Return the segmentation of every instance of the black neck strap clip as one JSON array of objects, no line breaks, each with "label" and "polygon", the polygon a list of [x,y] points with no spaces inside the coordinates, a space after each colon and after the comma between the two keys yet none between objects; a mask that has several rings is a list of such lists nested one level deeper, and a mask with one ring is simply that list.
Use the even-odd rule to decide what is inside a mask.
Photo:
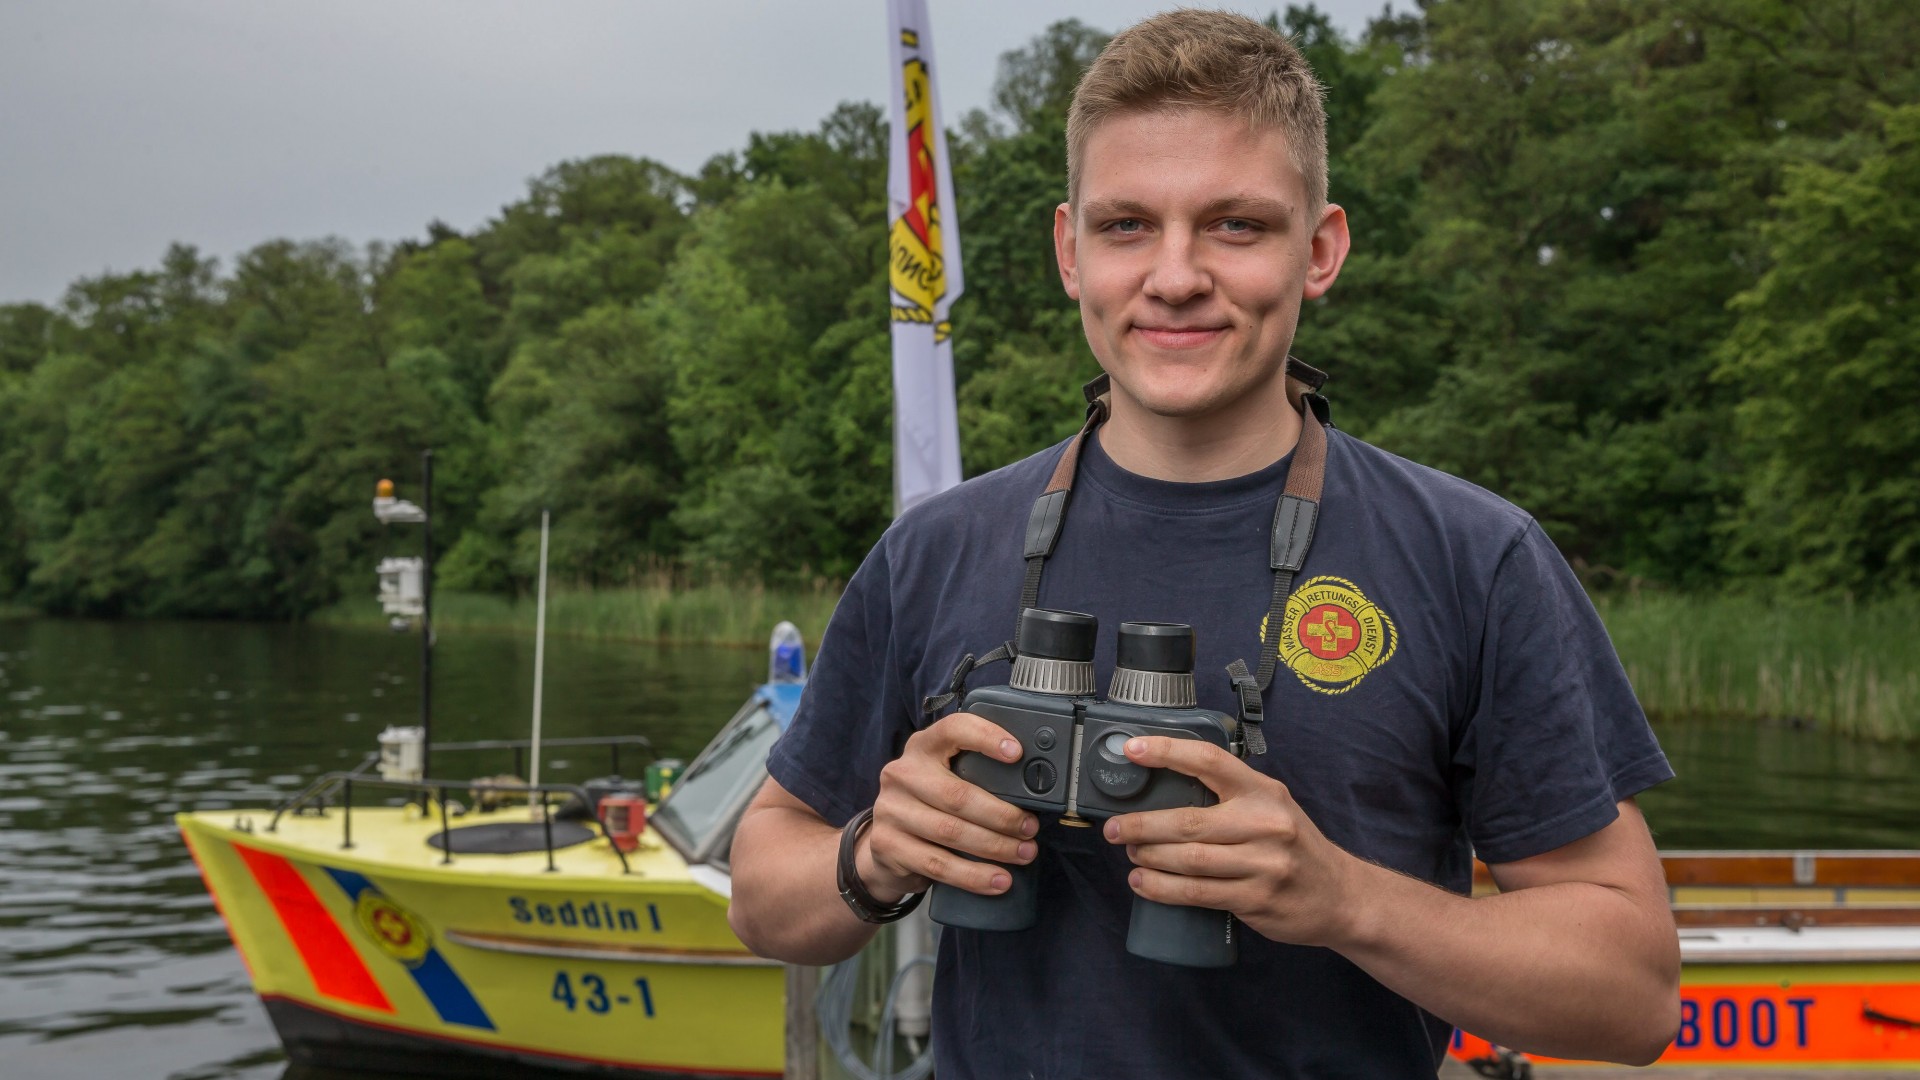
[{"label": "black neck strap clip", "polygon": [[1241,757],[1264,755],[1267,751],[1263,730],[1264,706],[1260,684],[1243,660],[1235,660],[1227,668],[1239,705],[1239,729],[1236,747]]},{"label": "black neck strap clip", "polygon": [[946,690],[942,693],[924,698],[921,706],[922,722],[929,722],[943,710],[962,697],[967,679],[977,668],[1001,661],[1011,661],[1018,653],[1013,641],[1008,641],[981,657],[967,653],[955,667],[946,684]]}]

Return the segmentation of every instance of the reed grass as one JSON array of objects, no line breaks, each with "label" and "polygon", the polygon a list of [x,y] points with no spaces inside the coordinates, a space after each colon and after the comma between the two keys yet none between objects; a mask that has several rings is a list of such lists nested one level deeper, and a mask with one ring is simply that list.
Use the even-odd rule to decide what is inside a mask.
[{"label": "reed grass", "polygon": [[[1790,722],[1866,739],[1920,741],[1920,596],[1863,605],[1839,600],[1791,600],[1742,595],[1692,595],[1642,592],[1599,596],[1595,601],[1646,711],[1668,719],[1708,718]],[[809,643],[817,644],[839,595],[839,585],[825,581],[793,590],[664,578],[619,588],[557,588],[549,595],[548,630],[558,636],[659,643],[764,646],[773,624],[784,619],[796,623]],[[437,593],[434,614],[440,631],[533,632],[534,599],[467,593]],[[385,625],[376,603],[371,598],[339,604],[316,617],[317,621],[343,625]]]},{"label": "reed grass", "polygon": [[1640,593],[1599,598],[1597,604],[1634,686],[1648,712],[1671,718],[1736,718],[1793,722],[1863,739],[1920,740],[1920,596],[1865,604],[1834,600]]},{"label": "reed grass", "polygon": [[[840,593],[838,584],[822,582],[800,588],[776,589],[755,585],[691,584],[663,581],[618,588],[553,588],[548,595],[547,628],[552,635],[601,640],[764,647],[775,624],[783,620],[794,622],[809,643],[817,644]],[[433,617],[438,632],[468,631],[533,633],[537,604],[532,596],[509,597],[491,594],[436,592]],[[344,601],[316,615],[314,621],[338,625],[384,625],[387,621],[375,600],[368,598]]]}]

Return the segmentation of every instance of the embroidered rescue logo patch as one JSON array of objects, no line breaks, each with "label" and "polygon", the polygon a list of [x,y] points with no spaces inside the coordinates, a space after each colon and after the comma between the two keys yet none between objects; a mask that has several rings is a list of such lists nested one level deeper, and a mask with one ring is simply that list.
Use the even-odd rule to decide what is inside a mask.
[{"label": "embroidered rescue logo patch", "polygon": [[1288,599],[1277,647],[1280,660],[1310,688],[1328,694],[1343,693],[1359,683],[1369,673],[1391,659],[1397,648],[1397,631],[1391,619],[1350,580],[1331,576],[1319,576],[1302,583]]}]

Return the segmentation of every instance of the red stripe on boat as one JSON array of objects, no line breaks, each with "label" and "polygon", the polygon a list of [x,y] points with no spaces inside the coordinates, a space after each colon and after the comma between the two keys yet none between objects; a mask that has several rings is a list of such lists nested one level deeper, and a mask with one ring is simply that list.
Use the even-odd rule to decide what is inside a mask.
[{"label": "red stripe on boat", "polygon": [[235,848],[271,904],[309,972],[318,993],[331,999],[388,1013],[396,1012],[373,976],[298,869],[283,857],[235,843]]}]

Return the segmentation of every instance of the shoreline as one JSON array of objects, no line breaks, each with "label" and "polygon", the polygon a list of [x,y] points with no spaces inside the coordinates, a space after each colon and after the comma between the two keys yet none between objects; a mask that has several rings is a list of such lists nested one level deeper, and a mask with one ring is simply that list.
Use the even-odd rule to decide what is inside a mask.
[{"label": "shoreline", "polygon": [[1872,741],[1920,741],[1920,640],[1910,630],[1920,619],[1920,598],[1905,596],[1868,604],[1841,599],[1770,598],[1750,595],[1690,595],[1665,592],[1596,596],[1596,605],[1644,710],[1670,719],[1705,718],[1784,723]]},{"label": "shoreline", "polygon": [[[1871,741],[1920,741],[1920,641],[1906,629],[1920,623],[1920,598],[1899,598],[1868,605],[1841,600],[1779,601],[1754,596],[1631,593],[1596,596],[1597,607],[1644,710],[1664,718],[1783,723]],[[648,585],[614,589],[558,590],[549,594],[548,632],[557,636],[642,643],[760,647],[777,621],[792,620],[815,648],[839,594],[838,587],[823,583],[799,590],[752,587]],[[447,593],[436,600],[436,625],[442,629],[532,634],[534,601],[487,594]],[[338,604],[312,620],[327,625],[385,626],[386,620],[372,600]]]},{"label": "shoreline", "polygon": [[[550,636],[644,644],[764,647],[776,623],[793,621],[811,647],[816,646],[841,592],[837,586],[821,585],[797,589],[735,588],[718,585],[686,586],[647,585],[610,589],[554,589],[548,594],[547,631]],[[534,634],[536,602],[530,597],[477,593],[437,592],[433,603],[436,631]],[[371,598],[338,603],[315,614],[309,621],[317,625],[385,628],[389,620]]]},{"label": "shoreline", "polygon": [[[1602,594],[1594,602],[1645,712],[1665,720],[1783,724],[1867,741],[1920,742],[1920,637],[1909,630],[1920,622],[1920,597],[1900,597],[1868,604],[1837,599],[1789,600],[1742,594],[1698,595],[1647,592]],[[717,584],[689,585],[662,582],[610,589],[559,588],[549,593],[548,632],[555,637],[656,645],[699,645],[738,648],[763,648],[776,622],[793,621],[811,647],[816,649],[841,590],[828,582],[787,589]],[[536,606],[532,598],[444,591],[435,597],[435,622],[440,631],[531,635]],[[339,602],[307,620],[322,626],[382,628],[389,623],[372,597]],[[0,620],[39,618],[33,609],[0,603]]]}]

